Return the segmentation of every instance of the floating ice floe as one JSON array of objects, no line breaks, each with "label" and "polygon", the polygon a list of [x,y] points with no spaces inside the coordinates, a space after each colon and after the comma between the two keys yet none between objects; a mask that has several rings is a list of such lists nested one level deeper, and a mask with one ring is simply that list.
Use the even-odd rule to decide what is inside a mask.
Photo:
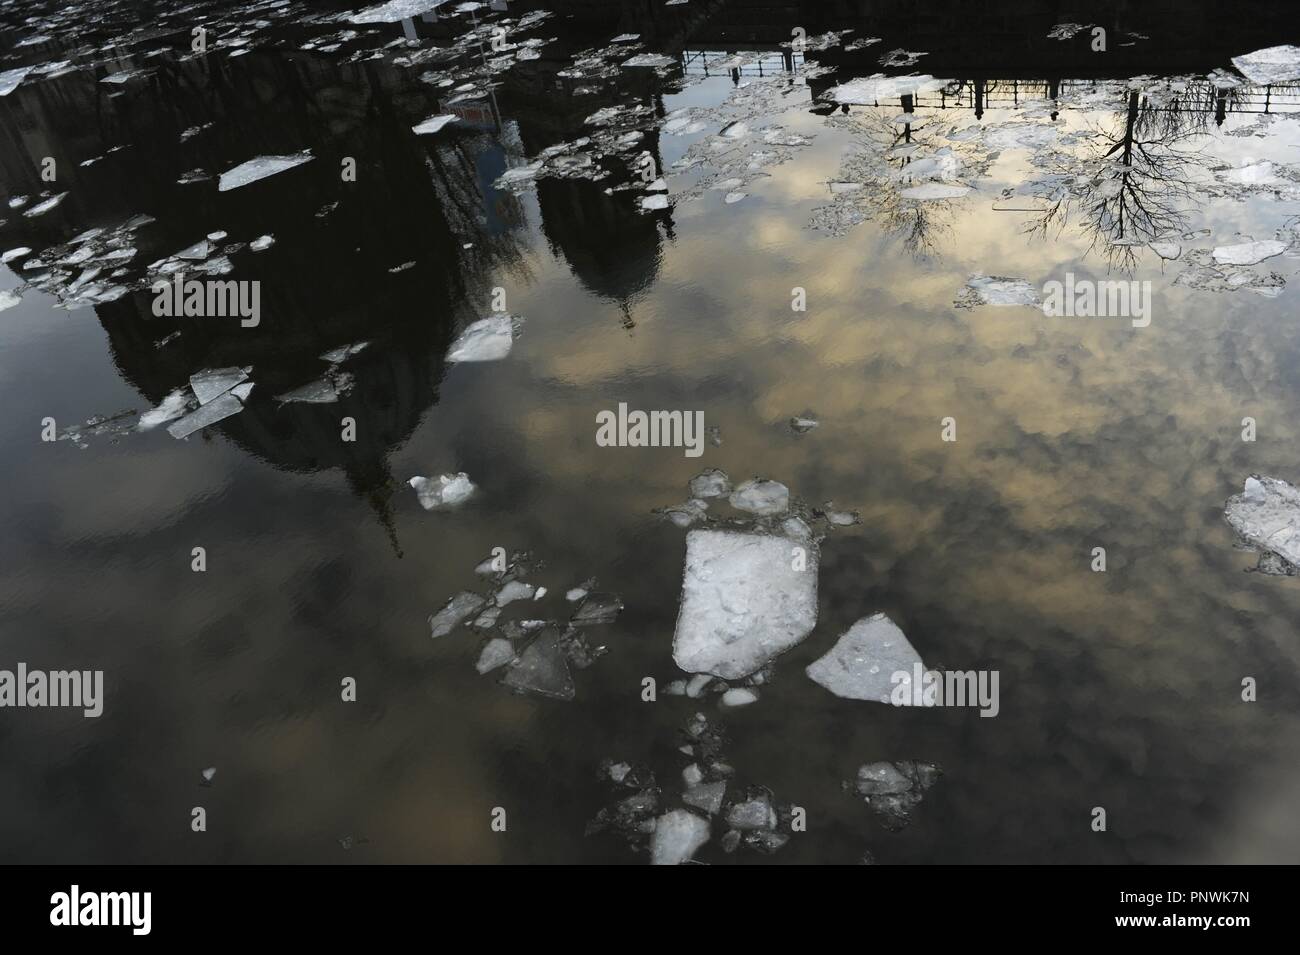
[{"label": "floating ice floe", "polygon": [[458,505],[468,499],[475,492],[476,487],[470,480],[465,472],[459,472],[455,474],[441,475],[434,478],[419,476],[412,477],[408,482],[416,491],[421,505],[427,510]]},{"label": "floating ice floe", "polygon": [[1274,554],[1293,566],[1300,565],[1300,489],[1283,480],[1256,475],[1246,478],[1243,493],[1230,498],[1225,505],[1225,518],[1241,537],[1263,552]]},{"label": "floating ice floe", "polygon": [[505,583],[496,594],[495,601],[497,607],[504,607],[514,601],[531,599],[536,591],[533,585],[519,580],[513,580]]},{"label": "floating ice floe", "polygon": [[431,116],[411,128],[415,134],[425,135],[437,133],[447,125],[458,120],[457,116],[453,114]]},{"label": "floating ice floe", "polygon": [[625,67],[644,67],[663,68],[672,66],[677,62],[672,58],[661,54],[649,53],[645,53],[632,56],[621,64]]},{"label": "floating ice floe", "polygon": [[1300,78],[1300,47],[1289,45],[1281,45],[1234,57],[1230,60],[1236,68],[1253,83],[1264,85],[1285,83]]},{"label": "floating ice floe", "polygon": [[486,600],[480,595],[466,590],[452,596],[443,607],[429,618],[432,637],[439,638],[448,634],[482,607]]},{"label": "floating ice floe", "polygon": [[1287,248],[1287,243],[1275,240],[1255,241],[1227,246],[1216,247],[1213,251],[1214,262],[1225,265],[1246,266],[1253,265],[1280,254]]},{"label": "floating ice floe", "polygon": [[876,701],[889,704],[895,685],[893,678],[895,673],[907,674],[902,684],[910,686],[914,664],[922,663],[921,658],[899,628],[882,612],[858,621],[842,635],[831,650],[805,669],[808,677],[837,696],[848,699]]},{"label": "floating ice floe", "polygon": [[1070,39],[1082,31],[1088,28],[1087,25],[1075,23],[1062,23],[1054,26],[1047,35],[1047,39],[1066,40]]},{"label": "floating ice floe", "polygon": [[194,411],[170,425],[167,432],[179,440],[241,411],[254,386],[252,382],[244,382],[204,404]]},{"label": "floating ice floe", "polygon": [[289,155],[271,155],[254,158],[239,165],[221,174],[218,185],[218,192],[230,191],[299,166],[311,161],[315,158],[308,149],[300,153]]},{"label": "floating ice floe", "polygon": [[876,815],[888,831],[899,831],[909,823],[913,809],[922,801],[924,794],[943,774],[937,765],[911,760],[878,762],[861,766],[852,788]]},{"label": "floating ice floe", "polygon": [[624,607],[622,598],[615,594],[603,593],[587,593],[582,599],[582,603],[570,621],[573,626],[588,626],[612,623]]},{"label": "floating ice floe", "polygon": [[951,81],[926,75],[888,77],[883,74],[876,74],[870,77],[857,79],[831,88],[825,96],[834,102],[845,105],[873,105],[883,100],[897,100],[903,96],[930,93],[943,89]]},{"label": "floating ice floe", "polygon": [[26,210],[23,214],[26,217],[36,217],[59,206],[69,193],[66,191],[55,195]]},{"label": "floating ice floe", "polygon": [[[817,548],[784,537],[715,530],[693,530],[687,536],[681,603],[673,642],[673,657],[679,668],[692,673],[710,673],[728,680],[748,676],[803,640],[816,624],[818,559]],[[793,549],[800,545],[806,554],[806,569],[794,570]]]},{"label": "floating ice floe", "polygon": [[1149,247],[1161,258],[1167,260],[1177,260],[1180,256],[1182,252],[1182,247],[1179,242],[1172,240],[1159,240],[1149,243]]},{"label": "floating ice floe", "polygon": [[651,843],[651,864],[656,865],[677,865],[690,861],[694,855],[710,839],[710,825],[707,819],[684,809],[675,809],[657,817]]},{"label": "floating ice floe", "polygon": [[264,251],[274,245],[275,241],[274,236],[269,233],[251,241],[249,245],[250,250],[257,252]]},{"label": "floating ice floe", "polygon": [[354,14],[346,15],[349,22],[356,24],[396,23],[419,16],[447,3],[450,0],[389,0],[389,2],[366,8]]},{"label": "floating ice floe", "polygon": [[137,422],[137,428],[142,431],[150,430],[160,425],[179,418],[189,410],[192,398],[189,388],[181,387],[168,394],[157,407],[142,414]]},{"label": "floating ice floe", "polygon": [[318,356],[323,360],[333,365],[340,364],[364,350],[371,343],[367,341],[341,346]]},{"label": "floating ice floe", "polygon": [[762,516],[766,516],[785,512],[789,506],[789,489],[778,481],[755,478],[742,483],[729,495],[729,503],[735,508]]},{"label": "floating ice floe", "polygon": [[720,697],[720,706],[731,708],[735,708],[755,703],[759,698],[757,692],[752,689],[744,687],[734,687],[726,690]]},{"label": "floating ice floe", "polygon": [[792,432],[799,434],[803,434],[818,428],[820,423],[817,419],[807,416],[794,416],[789,421],[789,426]]},{"label": "floating ice floe", "polygon": [[955,299],[954,306],[960,308],[969,308],[982,305],[1009,306],[1040,306],[1039,292],[1027,280],[1005,277],[976,274],[971,277]]},{"label": "floating ice floe", "polygon": [[670,204],[668,196],[664,194],[656,194],[643,197],[640,203],[640,208],[644,211],[658,211],[668,209]]},{"label": "floating ice floe", "polygon": [[901,198],[919,201],[945,200],[958,198],[965,195],[972,190],[969,186],[936,182],[929,182],[901,190],[899,194]]},{"label": "floating ice floe", "polygon": [[22,246],[7,251],[0,255],[0,264],[7,264],[11,261],[22,256],[30,254],[33,250],[28,247]]},{"label": "floating ice floe", "polygon": [[10,290],[0,290],[0,311],[4,311],[19,304],[22,296]]},{"label": "floating ice floe", "polygon": [[8,96],[26,77],[32,71],[32,67],[17,67],[0,73],[0,96]]},{"label": "floating ice floe", "polygon": [[516,654],[512,643],[507,639],[500,637],[493,637],[485,644],[475,665],[478,673],[483,675],[509,663],[516,659]]},{"label": "floating ice floe", "polygon": [[518,323],[522,320],[508,314],[495,314],[490,317],[473,322],[465,328],[449,348],[446,359],[450,362],[476,362],[501,360],[510,354]]}]

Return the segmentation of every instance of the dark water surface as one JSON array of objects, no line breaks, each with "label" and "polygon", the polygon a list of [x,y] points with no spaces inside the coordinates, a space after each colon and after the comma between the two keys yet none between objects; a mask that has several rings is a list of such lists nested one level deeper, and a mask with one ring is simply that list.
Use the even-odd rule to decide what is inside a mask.
[{"label": "dark water surface", "polygon": [[[653,769],[666,807],[679,806],[682,726],[698,711],[721,723],[736,781],[806,809],[808,826],[775,854],[720,849],[721,826],[696,858],[716,862],[1064,862],[1296,861],[1300,856],[1299,580],[1253,572],[1222,513],[1249,473],[1300,480],[1300,328],[1296,321],[1300,199],[1300,84],[1247,82],[1231,57],[1300,40],[1287,4],[1055,5],[1027,16],[1021,4],[786,3],[514,2],[374,24],[348,23],[346,6],[280,2],[240,5],[0,5],[0,71],[36,65],[0,103],[0,251],[30,248],[0,267],[0,370],[0,668],[104,670],[105,710],[0,709],[0,860],[19,862],[637,862],[646,841],[584,830],[621,792],[599,776],[605,757]],[[686,501],[688,480],[706,467],[782,481],[801,503],[856,510],[860,524],[823,523],[816,630],[776,662],[752,706],[668,695],[686,533],[654,510]],[[565,592],[593,576],[626,605],[614,623],[583,630],[606,654],[574,672],[574,701],[517,695],[474,667],[486,637],[464,627],[432,641],[427,620],[457,590],[493,591],[474,567],[496,547],[531,553],[543,600],[508,605],[500,621],[569,618]],[[835,697],[803,674],[852,623],[884,611],[931,666],[1000,672],[1000,711],[897,708]],[[955,306],[972,274],[1061,283],[1074,279],[1150,282],[1150,319],[1046,317],[1037,307]],[[183,440],[135,422],[201,369],[252,366],[244,410]],[[693,459],[679,448],[598,447],[595,415],[622,402],[635,409],[700,410],[722,438]],[[174,267],[261,285],[261,319],[156,317],[150,283]],[[842,787],[864,763],[908,758],[938,764],[944,774],[897,833]],[[465,326],[492,313],[494,288],[522,321],[508,358],[452,364],[445,355]],[[351,390],[332,403],[281,403],[276,397],[322,376],[325,352],[360,341]],[[407,479],[463,472],[478,488],[461,506],[424,511]],[[873,74],[940,76],[937,88],[876,88],[871,101],[838,109],[834,90]],[[249,159],[311,151],[311,162],[226,192],[217,177]],[[1214,248],[1278,240],[1286,250],[1254,265],[1217,268]],[[642,152],[667,180],[666,209],[643,209]],[[43,418],[61,430],[131,409],[99,434],[42,442]],[[500,179],[562,145],[534,178]],[[951,199],[903,195],[927,182],[952,188]],[[458,118],[430,136],[411,129],[436,114]],[[925,53],[912,66],[881,65],[893,50]],[[217,231],[206,257],[172,258]],[[492,50],[491,27],[504,21],[510,49]],[[1069,21],[1088,28],[1065,40],[1047,34]],[[209,30],[206,54],[190,52],[197,25]],[[821,422],[805,435],[788,427],[796,414]],[[62,203],[38,216],[23,213],[66,190]],[[1241,701],[1243,678],[1258,680],[1258,702]],[[207,832],[190,831],[194,806],[206,808]],[[784,48],[798,26],[811,48]],[[710,519],[742,516],[716,501]]]}]

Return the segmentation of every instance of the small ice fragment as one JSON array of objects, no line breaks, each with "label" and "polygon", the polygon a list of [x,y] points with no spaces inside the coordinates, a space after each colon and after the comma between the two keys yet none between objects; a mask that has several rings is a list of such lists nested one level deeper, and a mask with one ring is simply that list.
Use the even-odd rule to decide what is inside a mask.
[{"label": "small ice fragment", "polygon": [[899,673],[907,674],[897,685],[910,686],[914,664],[922,663],[921,658],[900,629],[882,612],[855,622],[826,654],[808,666],[805,671],[811,679],[841,698],[889,703],[895,686],[894,675]]},{"label": "small ice fragment", "polygon": [[1180,256],[1183,248],[1179,242],[1171,240],[1160,240],[1149,243],[1149,247],[1159,256],[1163,259],[1170,260],[1177,260]]},{"label": "small ice fragment", "polygon": [[710,826],[708,820],[685,809],[674,809],[656,818],[654,831],[651,841],[651,861],[653,865],[677,865],[690,861],[694,855],[710,838]]},{"label": "small ice fragment", "polygon": [[747,193],[737,191],[739,192],[730,192],[724,197],[724,201],[729,205],[742,200],[747,197]]},{"label": "small ice fragment", "polygon": [[1268,240],[1218,247],[1213,250],[1213,259],[1220,264],[1243,266],[1253,265],[1280,254],[1287,248],[1287,243],[1275,240]]},{"label": "small ice fragment", "polygon": [[729,689],[721,695],[720,704],[725,707],[740,707],[756,702],[759,695],[753,690],[741,687]]},{"label": "small ice fragment", "polygon": [[464,471],[448,475],[440,475],[432,479],[421,476],[412,477],[408,482],[417,492],[421,504],[427,511],[443,506],[452,506],[462,503],[474,493],[476,487],[470,480]]},{"label": "small ice fragment", "polygon": [[201,771],[202,785],[210,785],[215,776],[217,771],[215,767],[209,767]]},{"label": "small ice fragment", "polygon": [[4,311],[17,305],[21,300],[21,296],[10,290],[0,290],[0,311]]},{"label": "small ice fragment", "polygon": [[559,643],[559,633],[553,629],[543,632],[527,647],[507,673],[503,681],[506,685],[518,690],[550,698],[568,701],[574,698],[575,690],[565,653]]},{"label": "small ice fragment", "polygon": [[533,598],[535,601],[543,599],[548,592],[547,588],[543,586],[539,586],[536,591]]},{"label": "small ice fragment", "polygon": [[355,382],[354,376],[347,372],[339,371],[331,371],[321,378],[276,396],[277,400],[282,403],[333,403],[350,392]]},{"label": "small ice fragment", "polygon": [[693,498],[711,498],[723,496],[731,493],[732,487],[728,475],[720,469],[708,469],[692,478],[688,485]]},{"label": "small ice fragment", "polygon": [[29,254],[32,250],[24,245],[7,251],[0,256],[0,264],[6,264],[16,258]]},{"label": "small ice fragment", "polygon": [[300,153],[289,155],[273,155],[258,157],[243,163],[221,174],[218,186],[218,192],[230,191],[310,162],[314,159],[309,149]]},{"label": "small ice fragment", "polygon": [[673,659],[682,670],[691,673],[709,673],[727,679],[738,679],[758,671],[773,658],[803,641],[817,621],[818,552],[802,541],[807,551],[807,567],[803,570],[792,570],[791,540],[783,537],[710,530],[696,530],[688,532],[681,601],[673,643]]},{"label": "small ice fragment", "polygon": [[476,665],[477,671],[481,676],[514,660],[516,656],[513,646],[508,639],[494,636],[483,648]]},{"label": "small ice fragment", "polygon": [[481,595],[467,591],[456,593],[439,611],[429,617],[432,638],[439,638],[448,634],[461,623],[479,610],[486,601]]},{"label": "small ice fragment", "polygon": [[32,207],[23,213],[25,217],[35,217],[40,215],[57,207],[69,193],[66,191],[55,195]]},{"label": "small ice fragment", "polygon": [[704,776],[703,772],[697,763],[692,763],[683,769],[682,773],[683,781],[687,787],[694,787],[703,781]]},{"label": "small ice fragment", "polygon": [[252,369],[251,366],[201,370],[190,377],[190,386],[201,405],[205,405],[247,380]]},{"label": "small ice fragment", "polygon": [[755,478],[744,482],[728,497],[731,507],[764,516],[785,512],[789,507],[789,492],[785,485],[775,481]]},{"label": "small ice fragment", "polygon": [[225,419],[243,410],[244,404],[253,387],[252,381],[240,384],[168,426],[168,433],[180,440],[195,432]]},{"label": "small ice fragment", "polygon": [[512,349],[515,319],[509,314],[496,314],[487,318],[476,321],[467,326],[452,344],[447,354],[447,362],[474,362],[498,360],[506,357]]},{"label": "small ice fragment", "polygon": [[1280,479],[1256,475],[1252,475],[1246,480],[1243,493],[1229,499],[1225,506],[1225,519],[1241,536],[1261,550],[1277,554],[1292,564],[1300,564],[1300,489]]},{"label": "small ice fragment", "polygon": [[146,412],[141,415],[137,425],[138,429],[142,431],[149,430],[179,417],[187,411],[189,400],[188,388],[181,387],[168,394],[157,407]]},{"label": "small ice fragment", "polygon": [[436,115],[428,118],[416,125],[412,127],[413,132],[419,135],[435,134],[450,123],[457,121],[457,115],[447,114],[445,115]]},{"label": "small ice fragment", "polygon": [[588,591],[580,587],[576,588],[573,588],[567,591],[565,597],[566,601],[571,602],[576,602],[582,599],[587,595]]},{"label": "small ice fragment", "polygon": [[802,434],[812,430],[818,427],[820,422],[814,418],[808,417],[795,416],[790,419],[789,425],[792,431]]},{"label": "small ice fragment", "polygon": [[520,581],[508,581],[498,592],[495,599],[497,607],[503,607],[516,600],[532,599],[536,590],[533,585]]},{"label": "small ice fragment", "polygon": [[833,502],[828,501],[823,506],[821,514],[830,524],[838,526],[850,526],[860,523],[860,518],[857,512],[837,510],[833,508]]},{"label": "small ice fragment", "polygon": [[488,630],[494,627],[503,609],[494,605],[488,607],[473,620],[470,625],[476,629],[484,630]]},{"label": "small ice fragment", "polygon": [[318,357],[331,364],[340,364],[364,350],[371,343],[367,342],[361,342],[343,346],[322,354]]},{"label": "small ice fragment", "polygon": [[265,234],[249,243],[249,247],[252,251],[257,252],[263,251],[270,248],[275,242],[273,234]]},{"label": "small ice fragment", "polygon": [[663,194],[655,194],[641,198],[640,208],[644,211],[656,211],[668,209],[670,203],[667,195]]},{"label": "small ice fragment", "polygon": [[356,13],[343,15],[352,23],[357,24],[386,23],[396,23],[425,14],[446,2],[446,0],[389,0],[389,2],[366,8]]}]

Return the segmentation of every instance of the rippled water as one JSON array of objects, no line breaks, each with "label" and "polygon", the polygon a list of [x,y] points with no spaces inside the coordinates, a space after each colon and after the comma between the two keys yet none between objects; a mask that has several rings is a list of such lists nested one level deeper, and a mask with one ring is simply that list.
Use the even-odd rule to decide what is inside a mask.
[{"label": "rippled water", "polygon": [[[104,670],[105,711],[0,709],[0,858],[11,861],[643,862],[645,841],[584,831],[621,793],[599,777],[603,758],[653,768],[667,806],[677,805],[683,725],[698,711],[721,723],[737,780],[806,810],[808,826],[775,854],[721,851],[722,826],[696,858],[714,862],[1067,862],[1294,861],[1297,857],[1297,580],[1252,572],[1221,512],[1252,472],[1300,482],[1300,333],[1295,322],[1300,233],[1300,84],[1248,82],[1231,58],[1300,39],[1281,13],[1105,15],[1068,40],[1047,37],[1067,17],[998,10],[921,18],[895,4],[581,3],[555,0],[357,25],[341,5],[94,6],[0,11],[0,71],[36,65],[0,103],[0,251],[29,248],[0,267],[0,286],[21,298],[1,313],[0,667]],[[821,532],[817,629],[776,662],[754,705],[722,711],[716,695],[643,701],[643,681],[683,678],[672,657],[686,534],[655,510],[686,501],[689,479],[707,467],[783,481],[801,507],[854,510],[861,522]],[[475,567],[496,547],[530,552],[545,599],[509,605],[500,619],[568,619],[565,592],[591,577],[625,604],[615,623],[583,630],[605,653],[575,672],[572,702],[517,695],[474,669],[485,637],[463,627],[432,641],[427,618],[459,590],[492,591]],[[884,611],[931,667],[999,671],[1001,711],[899,708],[836,698],[803,674],[856,620]],[[1069,280],[1149,283],[1149,316],[1051,317],[1032,305],[968,305],[972,275],[1020,279],[1033,296]],[[252,393],[242,411],[183,440],[134,423],[202,369],[251,366]],[[223,279],[260,283],[260,320],[157,317],[152,280],[206,263]],[[866,762],[913,759],[943,768],[906,828],[894,833],[842,786]],[[599,446],[597,413],[627,407],[698,412],[721,439],[702,450]],[[493,314],[495,293],[521,322],[507,358],[448,363],[447,351],[468,324]],[[322,353],[360,341],[349,391],[332,404],[281,403],[274,398],[323,376]],[[407,479],[463,472],[478,488],[463,505],[426,512]],[[220,175],[251,159],[309,151],[310,162],[223,192]],[[1281,252],[1250,266],[1225,265],[1215,248],[1281,242]],[[58,431],[130,409],[101,433],[43,442],[47,417]],[[875,74],[939,76],[936,83],[855,85]],[[217,231],[206,257],[173,258]],[[430,135],[411,127],[446,114],[457,118]],[[194,26],[209,29],[207,53],[191,53]],[[207,832],[191,832],[192,807],[207,809]]]}]

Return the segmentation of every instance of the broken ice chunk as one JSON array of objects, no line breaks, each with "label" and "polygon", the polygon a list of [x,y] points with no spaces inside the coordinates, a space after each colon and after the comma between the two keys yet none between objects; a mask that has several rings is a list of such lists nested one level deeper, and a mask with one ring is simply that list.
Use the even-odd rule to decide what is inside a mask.
[{"label": "broken ice chunk", "polygon": [[614,622],[624,605],[622,600],[617,594],[601,593],[592,593],[587,595],[570,622],[576,626],[582,626],[606,624]]},{"label": "broken ice chunk", "polygon": [[1225,519],[1247,541],[1264,551],[1274,553],[1292,564],[1300,564],[1300,490],[1282,479],[1253,475],[1246,480],[1243,493],[1228,499],[1225,508]]},{"label": "broken ice chunk", "polygon": [[249,247],[252,251],[257,252],[263,251],[270,248],[275,242],[274,236],[270,234],[266,234],[250,242]]},{"label": "broken ice chunk", "polygon": [[494,637],[483,648],[476,664],[476,669],[479,674],[483,675],[514,660],[516,656],[512,645],[509,640],[499,637]]},{"label": "broken ice chunk", "polygon": [[966,285],[959,293],[954,303],[955,308],[969,308],[981,305],[1010,306],[1024,305],[1035,306],[1041,304],[1038,291],[1027,280],[997,276],[986,276],[978,273],[971,276]]},{"label": "broken ice chunk", "polygon": [[1300,47],[1288,45],[1280,45],[1233,57],[1231,63],[1252,82],[1261,85],[1278,84],[1300,79]]},{"label": "broken ice chunk", "polygon": [[253,382],[246,382],[238,385],[189,414],[168,426],[168,433],[179,440],[195,432],[227,418],[241,411],[253,387]]},{"label": "broken ice chunk", "polygon": [[469,324],[452,344],[447,354],[447,362],[473,362],[499,360],[506,357],[512,349],[515,327],[515,318],[507,314],[497,314]]},{"label": "broken ice chunk", "polygon": [[221,174],[217,190],[223,192],[242,187],[257,181],[302,165],[313,160],[310,150],[305,150],[300,153],[289,155],[274,155],[258,157],[243,163]]},{"label": "broken ice chunk", "polygon": [[788,509],[789,501],[789,492],[787,487],[776,481],[756,478],[744,482],[730,495],[729,502],[732,507],[763,516],[782,513]]},{"label": "broken ice chunk", "polygon": [[210,785],[214,778],[217,771],[215,767],[207,767],[201,773],[201,785]]},{"label": "broken ice chunk", "polygon": [[448,634],[461,623],[480,609],[486,601],[481,595],[467,591],[462,591],[453,596],[439,611],[429,617],[432,637],[439,638]]},{"label": "broken ice chunk", "polygon": [[812,417],[798,416],[790,418],[789,425],[790,429],[794,432],[800,434],[806,433],[819,427],[819,421]]},{"label": "broken ice chunk", "polygon": [[366,8],[354,14],[343,14],[353,24],[393,23],[423,15],[446,2],[446,0],[389,0],[389,2]]},{"label": "broken ice chunk", "polygon": [[700,809],[711,816],[719,813],[726,791],[726,781],[720,781],[697,784],[692,786],[682,793],[682,801],[689,806]]},{"label": "broken ice chunk", "polygon": [[1213,259],[1220,264],[1243,266],[1253,265],[1282,253],[1287,248],[1287,243],[1274,240],[1269,240],[1218,247],[1213,250]]},{"label": "broken ice chunk", "polygon": [[[778,655],[801,642],[815,626],[817,614],[818,553],[807,541],[798,544],[783,537],[710,530],[695,530],[688,533],[681,602],[673,644],[673,658],[680,668],[689,673],[709,673],[729,680],[753,674]],[[803,547],[806,569],[795,570],[794,547]]]},{"label": "broken ice chunk", "polygon": [[1159,256],[1163,259],[1170,260],[1174,260],[1178,259],[1182,251],[1182,247],[1179,242],[1171,240],[1159,240],[1149,243],[1149,247]]},{"label": "broken ice chunk", "polygon": [[727,822],[730,827],[737,830],[746,831],[775,828],[777,824],[777,817],[770,800],[766,795],[761,795],[733,805],[727,815]]},{"label": "broken ice chunk", "polygon": [[921,658],[899,628],[882,612],[856,622],[826,654],[806,668],[808,677],[841,698],[889,703],[895,685],[894,674],[905,674],[898,677],[899,684],[910,688],[914,664],[922,664]]},{"label": "broken ice chunk", "polygon": [[568,701],[574,699],[575,691],[566,656],[559,642],[560,634],[553,627],[542,632],[523,652],[506,674],[503,682],[514,689],[550,698]]},{"label": "broken ice chunk", "polygon": [[732,487],[728,476],[724,471],[717,469],[708,469],[692,478],[688,485],[693,498],[711,498],[730,494]]},{"label": "broken ice chunk", "polygon": [[19,294],[9,290],[0,290],[0,311],[4,311],[17,305],[22,300]]},{"label": "broken ice chunk", "polygon": [[201,405],[205,405],[247,380],[252,370],[252,366],[208,369],[197,372],[190,377],[190,386]]},{"label": "broken ice chunk", "polygon": [[705,516],[708,508],[707,502],[695,498],[682,504],[665,508],[661,511],[677,526],[684,528],[689,526]]},{"label": "broken ice chunk", "polygon": [[901,198],[919,201],[925,201],[944,200],[958,198],[970,192],[970,187],[957,184],[948,184],[936,182],[927,182],[923,184],[903,189],[899,194]]},{"label": "broken ice chunk", "polygon": [[457,121],[458,117],[452,114],[436,115],[428,118],[416,125],[412,127],[414,133],[421,135],[433,134],[438,132],[450,123]]},{"label": "broken ice chunk", "polygon": [[473,494],[476,488],[464,471],[449,475],[440,475],[434,478],[419,476],[409,479],[408,483],[416,490],[420,503],[427,511],[443,506],[452,506],[460,504]]},{"label": "broken ice chunk", "polygon": [[497,607],[503,607],[516,600],[529,599],[533,597],[535,590],[533,585],[520,581],[508,581],[498,592],[495,599]]},{"label": "broken ice chunk", "polygon": [[642,197],[640,206],[643,211],[658,211],[668,209],[670,204],[668,196],[662,193]]},{"label": "broken ice chunk", "polygon": [[651,842],[651,861],[653,865],[677,865],[690,861],[694,855],[710,838],[710,826],[708,820],[685,809],[676,809],[668,812],[657,818]]},{"label": "broken ice chunk", "polygon": [[32,251],[29,247],[21,246],[7,251],[0,256],[0,264],[7,264],[14,259],[28,254]]},{"label": "broken ice chunk", "polygon": [[923,795],[943,773],[935,764],[908,760],[891,762],[885,761],[860,766],[853,788],[889,831],[899,831],[908,824],[914,807],[922,801]]},{"label": "broken ice chunk", "polygon": [[282,403],[333,403],[350,392],[355,383],[355,377],[348,372],[336,371],[327,374],[319,379],[277,396],[277,400]]}]

